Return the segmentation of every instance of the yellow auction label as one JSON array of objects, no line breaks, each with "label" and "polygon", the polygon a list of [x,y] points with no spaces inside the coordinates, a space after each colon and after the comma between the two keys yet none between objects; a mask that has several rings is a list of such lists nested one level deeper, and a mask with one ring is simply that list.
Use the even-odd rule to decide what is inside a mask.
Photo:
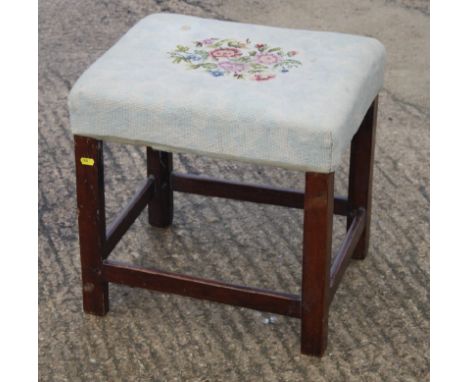
[{"label": "yellow auction label", "polygon": [[82,165],[93,166],[94,164],[94,159],[90,158],[82,157],[80,160]]}]

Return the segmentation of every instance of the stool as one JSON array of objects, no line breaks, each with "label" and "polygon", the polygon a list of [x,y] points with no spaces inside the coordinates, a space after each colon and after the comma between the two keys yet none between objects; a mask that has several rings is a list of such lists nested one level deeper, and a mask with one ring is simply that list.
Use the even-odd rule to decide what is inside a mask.
[{"label": "stool", "polygon": [[[368,249],[370,227],[372,176],[378,93],[383,83],[385,49],[376,39],[337,33],[306,31],[220,21],[172,14],[153,14],[140,21],[80,77],[69,95],[70,117],[75,146],[78,213],[84,312],[102,316],[109,310],[108,282],[198,298],[301,318],[301,352],[322,357],[327,343],[328,315],[330,304],[351,258],[365,259]],[[304,209],[302,288],[299,295],[241,286],[122,263],[108,259],[110,252],[147,205],[150,225],[167,228],[173,220],[173,191]],[[233,182],[173,172],[172,152],[201,154],[207,156],[275,166],[305,172],[305,191],[301,191]],[[129,203],[106,229],[104,203],[103,140],[147,146],[147,177]],[[351,147],[348,198],[334,197],[334,173],[349,143]],[[347,234],[333,262],[331,256],[333,214],[347,216]]]}]

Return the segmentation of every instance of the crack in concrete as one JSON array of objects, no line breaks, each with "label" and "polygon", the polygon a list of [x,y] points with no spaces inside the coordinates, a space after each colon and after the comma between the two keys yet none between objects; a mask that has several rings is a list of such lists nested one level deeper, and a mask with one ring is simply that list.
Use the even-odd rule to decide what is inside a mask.
[{"label": "crack in concrete", "polygon": [[430,11],[429,6],[425,7],[421,6],[413,6],[400,2],[402,1],[394,0],[384,0],[385,3],[395,5],[411,11],[416,11],[423,14],[425,16],[429,17],[430,15]]},{"label": "crack in concrete", "polygon": [[[188,6],[191,7],[197,8],[209,16],[213,17],[219,20],[230,21],[235,21],[213,10],[213,8],[217,8],[218,6],[212,3],[208,4],[205,2],[198,0],[179,0],[179,2]],[[172,3],[170,0],[153,0],[157,5],[161,7],[161,12],[173,12]]]},{"label": "crack in concrete", "polygon": [[382,92],[384,92],[389,96],[391,100],[403,107],[406,111],[412,112],[416,111],[418,114],[422,115],[426,118],[429,118],[430,112],[429,113],[429,108],[405,100],[399,97],[395,94],[386,88],[383,88]]}]

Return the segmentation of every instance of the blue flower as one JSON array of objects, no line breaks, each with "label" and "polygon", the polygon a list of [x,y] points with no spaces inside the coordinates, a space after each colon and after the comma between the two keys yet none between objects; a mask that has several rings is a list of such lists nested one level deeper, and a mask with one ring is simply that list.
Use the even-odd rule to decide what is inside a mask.
[{"label": "blue flower", "polygon": [[215,77],[223,76],[224,74],[224,72],[216,69],[209,72],[209,73]]},{"label": "blue flower", "polygon": [[186,54],[185,58],[190,60],[193,61],[199,61],[203,58],[200,55],[191,53],[187,55]]}]

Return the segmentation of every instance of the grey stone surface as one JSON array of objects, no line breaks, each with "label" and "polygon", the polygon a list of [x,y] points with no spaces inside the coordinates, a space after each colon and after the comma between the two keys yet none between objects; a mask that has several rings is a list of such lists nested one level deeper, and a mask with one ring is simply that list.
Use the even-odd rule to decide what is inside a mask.
[{"label": "grey stone surface", "polygon": [[[425,0],[320,0],[160,1],[140,0],[104,1],[80,1],[40,0],[39,5],[39,376],[42,381],[421,381],[429,380],[429,242],[429,153],[429,2]],[[385,87],[381,94],[375,170],[374,207],[370,255],[365,261],[351,263],[331,308],[328,354],[321,360],[299,354],[299,320],[249,310],[114,285],[110,287],[111,311],[104,319],[82,314],[76,217],[73,148],[66,104],[67,93],[79,75],[132,25],[147,14],[162,11],[279,26],[347,32],[375,36],[387,46],[388,58]],[[166,230],[151,228],[143,213],[111,256],[125,261],[229,281],[297,292],[300,284],[301,239],[302,216],[300,211],[176,194],[174,226]],[[145,173],[144,149],[129,146],[105,145],[108,218],[121,208]],[[304,180],[301,173],[179,154],[175,159],[176,169],[232,179],[301,188]],[[343,193],[346,186],[346,162],[337,174],[337,191]],[[336,239],[343,237],[343,220],[336,219]]]}]

